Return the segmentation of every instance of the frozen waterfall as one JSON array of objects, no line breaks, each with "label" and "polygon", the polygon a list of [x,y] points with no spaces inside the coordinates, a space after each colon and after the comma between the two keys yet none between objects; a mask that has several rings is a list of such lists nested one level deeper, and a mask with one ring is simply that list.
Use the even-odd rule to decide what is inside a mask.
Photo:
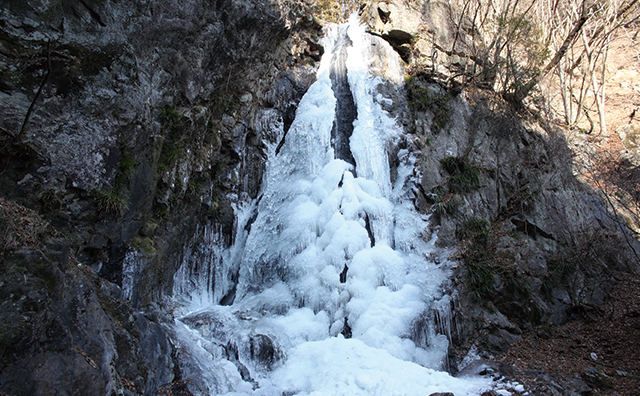
[{"label": "frozen waterfall", "polygon": [[[434,392],[453,392],[456,396],[480,394],[491,386],[485,378],[455,378],[446,373],[448,338],[433,319],[440,308],[449,303],[440,288],[450,274],[447,261],[437,265],[427,258],[433,256],[435,237],[424,237],[429,218],[414,211],[410,187],[415,159],[407,150],[389,150],[401,137],[401,129],[383,108],[385,98],[377,88],[383,83],[403,84],[403,63],[386,42],[365,32],[353,16],[348,24],[328,26],[324,41],[325,51],[315,82],[304,96],[286,138],[274,112],[264,111],[261,125],[277,138],[270,148],[260,199],[237,208],[238,226],[233,245],[224,248],[214,229],[204,231],[211,246],[189,246],[190,253],[175,277],[174,293],[182,308],[172,328],[185,381],[195,395],[428,395]],[[397,151],[399,167],[394,181],[391,176],[389,155]]]}]

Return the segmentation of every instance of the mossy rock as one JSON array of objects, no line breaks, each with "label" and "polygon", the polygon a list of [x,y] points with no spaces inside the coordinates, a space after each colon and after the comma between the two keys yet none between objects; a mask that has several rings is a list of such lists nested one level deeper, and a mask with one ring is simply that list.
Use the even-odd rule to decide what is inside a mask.
[{"label": "mossy rock", "polygon": [[143,254],[148,257],[155,257],[158,253],[158,247],[155,241],[150,237],[133,237],[129,242],[130,245],[139,252]]},{"label": "mossy rock", "polygon": [[628,124],[621,127],[616,130],[626,149],[637,149],[640,142],[640,125],[634,123]]}]

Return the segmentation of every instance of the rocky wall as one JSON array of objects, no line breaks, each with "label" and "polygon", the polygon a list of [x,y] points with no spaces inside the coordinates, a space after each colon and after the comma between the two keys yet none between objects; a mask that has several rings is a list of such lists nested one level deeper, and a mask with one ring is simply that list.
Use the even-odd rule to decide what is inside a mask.
[{"label": "rocky wall", "polygon": [[177,2],[86,0],[65,0],[58,2],[3,2],[0,14],[0,195],[34,210],[58,232],[66,263],[56,265],[58,250],[24,244],[4,248],[0,263],[6,270],[0,283],[4,308],[0,391],[13,394],[156,394],[161,386],[179,390],[180,371],[172,359],[173,349],[156,312],[166,312],[165,297],[170,296],[174,274],[182,260],[185,242],[197,237],[198,225],[215,223],[230,244],[234,225],[234,205],[258,196],[265,157],[260,115],[263,108],[272,108],[272,118],[288,127],[294,117],[296,104],[312,81],[322,48],[318,43],[321,25],[310,16],[309,6],[298,2],[193,0]]},{"label": "rocky wall", "polygon": [[310,17],[308,8],[294,2],[206,2],[197,0],[177,3],[90,1],[68,1],[59,3],[39,2],[27,4],[12,2],[2,9],[0,110],[2,114],[2,194],[40,212],[68,236],[79,259],[92,267],[100,276],[121,286],[123,261],[128,251],[137,250],[145,259],[144,279],[138,279],[136,304],[147,305],[158,300],[170,288],[173,273],[182,253],[182,244],[195,232],[198,222],[218,221],[230,237],[233,225],[233,203],[255,197],[261,181],[264,156],[262,136],[256,136],[254,117],[259,108],[275,107],[286,126],[293,119],[295,105],[313,79],[315,61],[319,59],[321,48],[317,43],[320,25]]},{"label": "rocky wall", "polygon": [[[490,354],[502,353],[525,331],[529,331],[543,324],[559,324],[571,319],[597,313],[614,281],[614,271],[638,271],[639,245],[622,220],[591,187],[580,182],[573,174],[570,150],[561,131],[514,113],[508,103],[481,92],[465,92],[457,96],[438,84],[418,76],[413,83],[423,87],[434,107],[415,107],[413,128],[422,157],[421,166],[422,183],[416,188],[418,206],[434,215],[430,232],[438,232],[439,246],[456,248],[452,257],[460,262],[450,290],[461,302],[457,314],[465,318],[465,325],[459,326],[461,342],[477,342]],[[414,94],[421,89],[415,86],[408,90]]]},{"label": "rocky wall", "polygon": [[[526,110],[502,99],[484,83],[481,63],[470,50],[474,44],[482,47],[482,37],[470,37],[471,32],[450,3],[441,1],[409,2],[373,1],[360,6],[360,15],[371,33],[387,39],[409,65],[409,75],[405,82],[408,113],[398,113],[406,130],[410,146],[420,154],[418,177],[421,181],[415,188],[416,204],[423,212],[432,213],[432,228],[425,232],[425,239],[438,232],[438,245],[453,252],[450,257],[459,263],[450,290],[452,296],[451,341],[467,348],[473,343],[487,356],[502,353],[525,332],[544,325],[563,323],[572,318],[596,316],[615,280],[614,271],[638,272],[640,262],[640,245],[622,217],[616,213],[606,197],[579,178],[572,158],[590,153],[591,147],[580,147],[566,141],[565,131],[549,122],[544,113]],[[463,79],[470,72],[476,77],[472,80]],[[457,31],[452,27],[457,24],[464,27]]]},{"label": "rocky wall", "polygon": [[159,388],[179,379],[172,357],[173,349],[157,317],[134,311],[123,297],[119,287],[99,277],[90,269],[77,261],[67,240],[57,231],[40,219],[37,213],[5,199],[0,199],[0,223],[6,232],[0,239],[0,388],[4,394],[15,395],[93,394],[97,395],[124,394],[155,394]]}]

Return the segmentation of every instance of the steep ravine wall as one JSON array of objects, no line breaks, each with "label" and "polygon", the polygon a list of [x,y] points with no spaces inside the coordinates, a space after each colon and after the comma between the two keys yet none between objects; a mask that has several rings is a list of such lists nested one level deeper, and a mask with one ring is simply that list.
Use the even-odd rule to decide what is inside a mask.
[{"label": "steep ravine wall", "polygon": [[418,204],[433,213],[432,232],[437,231],[441,247],[453,247],[460,264],[451,288],[458,327],[457,342],[468,345],[474,343],[488,356],[502,353],[524,333],[544,324],[560,324],[569,320],[597,313],[614,281],[614,271],[638,271],[638,243],[606,204],[605,200],[575,178],[571,166],[571,153],[560,131],[540,126],[537,121],[513,113],[501,99],[471,92],[452,97],[442,86],[418,77],[416,81],[439,95],[446,95],[447,120],[439,126],[434,125],[432,110],[414,112],[414,129],[422,155],[422,184],[417,188]]},{"label": "steep ravine wall", "polygon": [[[262,110],[273,108],[286,129],[294,117],[296,104],[314,79],[315,64],[323,51],[317,40],[322,31],[308,4],[300,2],[238,1],[122,2],[103,0],[68,0],[56,3],[4,1],[0,17],[0,196],[32,209],[61,233],[56,238],[38,233],[39,244],[3,245],[1,292],[3,308],[0,372],[0,390],[9,394],[111,394],[155,394],[162,385],[179,389],[180,371],[171,358],[172,349],[160,326],[159,305],[171,293],[173,276],[182,261],[186,242],[197,245],[207,224],[219,229],[230,244],[235,224],[234,204],[258,196],[264,163],[264,141],[275,137],[259,135]],[[487,91],[459,89],[446,81],[457,72],[441,65],[460,65],[452,61],[430,64],[434,40],[448,40],[446,5],[442,2],[371,3],[360,9],[372,32],[389,40],[417,72],[407,81],[406,94],[386,110],[398,115],[407,132],[407,147],[421,153],[415,204],[422,212],[433,212],[433,230],[425,230],[425,237],[437,230],[441,246],[460,257],[459,272],[450,286],[454,308],[452,341],[466,347],[475,342],[488,354],[500,353],[523,332],[543,323],[559,323],[600,305],[612,280],[611,269],[637,270],[637,242],[622,235],[616,219],[596,194],[573,177],[569,151],[561,133],[534,119],[526,119]],[[31,216],[3,201],[2,224]],[[133,259],[137,266],[123,296],[123,267]],[[27,378],[32,379],[33,389],[18,387]]]},{"label": "steep ravine wall", "polygon": [[12,4],[3,9],[3,60],[2,127],[5,140],[3,194],[42,212],[53,225],[67,232],[79,258],[108,280],[120,284],[123,257],[132,245],[148,257],[149,265],[162,263],[163,271],[147,271],[155,277],[140,285],[147,304],[158,299],[163,292],[158,284],[171,288],[172,262],[179,261],[182,243],[206,217],[217,220],[229,235],[234,219],[227,196],[256,196],[261,178],[262,154],[261,137],[254,134],[254,114],[258,108],[274,106],[282,111],[285,124],[313,76],[313,64],[320,54],[314,43],[319,27],[301,6],[261,2],[182,2],[178,5],[137,2],[126,6],[108,1]]},{"label": "steep ravine wall", "polygon": [[35,214],[13,208],[13,202],[2,203],[2,222],[10,231],[2,245],[2,277],[3,325],[0,340],[1,391],[10,394],[157,394],[159,386],[179,387],[180,371],[172,359],[173,349],[158,323],[157,306],[172,290],[173,275],[181,262],[186,240],[197,240],[199,225],[214,223],[230,239],[234,225],[233,203],[257,197],[264,161],[263,136],[256,136],[257,110],[269,107],[279,112],[279,122],[290,124],[298,101],[312,81],[321,49],[316,43],[321,27],[311,16],[308,6],[294,2],[242,1],[129,2],[72,0],[59,2],[3,2],[0,21],[1,196],[32,209],[59,232],[51,248],[50,236],[28,229],[24,240],[14,243],[14,234]]}]

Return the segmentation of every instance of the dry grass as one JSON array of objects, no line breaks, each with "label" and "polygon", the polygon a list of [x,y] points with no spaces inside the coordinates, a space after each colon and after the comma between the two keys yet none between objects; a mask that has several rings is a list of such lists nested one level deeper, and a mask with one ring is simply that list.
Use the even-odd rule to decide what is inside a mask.
[{"label": "dry grass", "polygon": [[0,251],[9,251],[18,249],[22,247],[42,248],[42,241],[54,237],[60,236],[58,232],[52,228],[33,211],[3,198],[0,198]]}]

